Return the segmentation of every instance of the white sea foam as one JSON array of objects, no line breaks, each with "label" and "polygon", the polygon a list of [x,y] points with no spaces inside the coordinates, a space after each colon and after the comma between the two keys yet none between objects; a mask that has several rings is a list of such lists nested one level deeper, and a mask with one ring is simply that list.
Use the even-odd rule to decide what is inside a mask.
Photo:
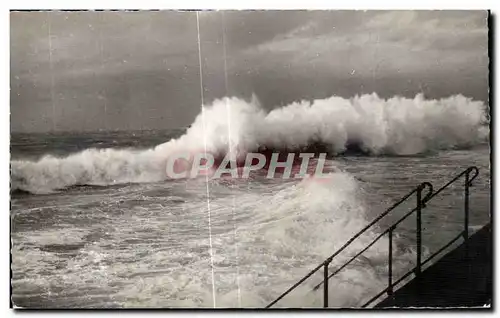
[{"label": "white sea foam", "polygon": [[63,158],[56,158],[48,155],[35,162],[20,160],[12,160],[12,189],[20,189],[35,193],[41,193],[73,185],[89,184],[104,185],[131,182],[152,182],[166,179],[166,159],[174,153],[189,151],[193,153],[207,151],[217,155],[225,155],[230,148],[239,159],[251,152],[273,149],[287,151],[295,151],[320,145],[333,154],[340,154],[352,147],[368,155],[410,155],[445,149],[471,147],[488,139],[489,129],[486,125],[485,104],[480,101],[474,101],[461,95],[457,95],[437,100],[429,100],[418,94],[414,99],[399,97],[383,99],[374,94],[347,99],[335,96],[325,99],[298,102],[266,112],[255,99],[249,102],[239,98],[222,98],[205,107],[204,116],[200,113],[185,134],[178,138],[166,142],[152,149],[141,151],[107,149],[101,150],[91,149]]}]

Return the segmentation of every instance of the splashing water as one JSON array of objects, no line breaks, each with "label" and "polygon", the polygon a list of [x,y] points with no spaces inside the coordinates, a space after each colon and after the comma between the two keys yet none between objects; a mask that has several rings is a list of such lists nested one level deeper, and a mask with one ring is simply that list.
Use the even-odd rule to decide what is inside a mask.
[{"label": "splashing water", "polygon": [[12,188],[35,193],[44,193],[74,185],[105,185],[121,183],[156,182],[167,178],[165,169],[167,157],[179,152],[204,152],[206,139],[206,150],[213,154],[222,156],[231,150],[238,159],[244,158],[247,153],[273,150],[282,151],[297,151],[307,149],[325,149],[334,156],[353,148],[367,155],[412,155],[439,150],[471,147],[487,140],[489,132],[486,122],[485,107],[483,103],[458,95],[438,100],[426,100],[421,94],[412,99],[396,97],[385,100],[374,94],[345,99],[335,96],[321,100],[296,102],[266,113],[255,98],[250,102],[234,97],[217,100],[205,107],[204,116],[199,114],[187,132],[179,138],[171,140],[148,150],[88,149],[64,158],[58,158],[48,155],[35,162],[22,160],[11,161]]}]

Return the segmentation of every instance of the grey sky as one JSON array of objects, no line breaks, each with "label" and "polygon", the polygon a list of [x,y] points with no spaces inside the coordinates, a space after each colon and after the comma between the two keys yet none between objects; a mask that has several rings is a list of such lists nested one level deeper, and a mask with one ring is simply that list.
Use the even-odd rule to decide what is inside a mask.
[{"label": "grey sky", "polygon": [[[488,64],[487,11],[260,11],[200,12],[201,48],[205,102],[227,95],[248,97],[255,92],[265,107],[272,108],[299,99],[323,98],[335,94],[348,97],[358,94],[376,92],[385,98],[395,94],[412,96],[422,90],[430,97],[441,97],[458,93],[486,101],[488,92]],[[200,111],[200,86],[196,16],[195,12],[11,12],[11,130],[20,131],[177,128],[188,125]],[[227,89],[225,83],[223,33],[225,28]]]}]

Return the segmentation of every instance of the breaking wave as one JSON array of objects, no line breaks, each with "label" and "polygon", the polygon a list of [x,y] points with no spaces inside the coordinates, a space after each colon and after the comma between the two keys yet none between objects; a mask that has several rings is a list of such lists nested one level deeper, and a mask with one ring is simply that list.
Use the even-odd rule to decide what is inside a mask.
[{"label": "breaking wave", "polygon": [[249,102],[235,97],[216,100],[202,110],[185,134],[148,150],[102,149],[90,149],[61,158],[48,155],[37,161],[15,160],[11,162],[11,189],[27,191],[33,193],[42,193],[75,185],[104,185],[134,182],[154,182],[166,179],[165,164],[168,157],[177,152],[208,152],[221,156],[231,153],[241,160],[248,152],[294,152],[301,151],[328,152],[331,156],[354,152],[366,155],[417,155],[439,150],[468,148],[486,141],[489,134],[488,122],[484,103],[459,95],[441,99],[426,99],[421,94],[412,99],[398,96],[384,100],[373,93],[347,99],[335,96],[326,99],[296,102],[286,106],[269,111],[264,110],[256,98]]}]

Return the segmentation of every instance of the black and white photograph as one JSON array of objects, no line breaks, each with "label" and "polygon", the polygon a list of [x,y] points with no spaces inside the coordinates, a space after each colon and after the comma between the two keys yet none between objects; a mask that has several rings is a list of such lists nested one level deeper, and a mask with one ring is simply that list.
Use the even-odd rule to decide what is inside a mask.
[{"label": "black and white photograph", "polygon": [[485,10],[160,10],[10,10],[10,67],[10,307],[16,309],[269,309],[337,309],[472,308],[492,310],[493,278],[491,143],[491,11]]}]

